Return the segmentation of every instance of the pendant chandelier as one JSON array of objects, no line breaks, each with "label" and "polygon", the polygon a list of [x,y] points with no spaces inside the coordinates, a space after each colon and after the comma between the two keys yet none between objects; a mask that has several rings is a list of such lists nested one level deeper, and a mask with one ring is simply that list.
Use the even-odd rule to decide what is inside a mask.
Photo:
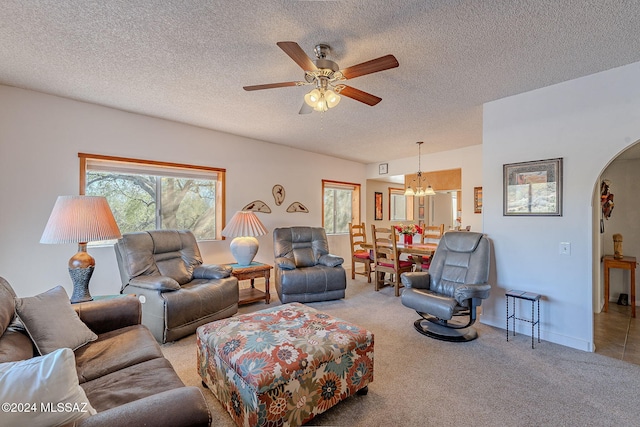
[{"label": "pendant chandelier", "polygon": [[407,185],[404,195],[407,196],[414,196],[419,197],[435,195],[435,192],[431,186],[432,185],[428,185],[426,189],[423,189],[421,179],[422,181],[421,162],[421,152],[420,148],[423,143],[424,142],[420,141],[416,143],[418,145],[419,155],[418,159],[419,163],[417,175],[417,185],[414,189],[411,185]]}]

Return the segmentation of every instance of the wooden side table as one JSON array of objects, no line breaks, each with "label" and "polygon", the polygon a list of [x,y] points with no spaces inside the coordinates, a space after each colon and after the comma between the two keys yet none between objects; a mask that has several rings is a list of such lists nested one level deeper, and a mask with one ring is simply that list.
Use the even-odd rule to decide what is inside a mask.
[{"label": "wooden side table", "polygon": [[603,257],[604,269],[604,283],[605,291],[604,312],[608,311],[610,287],[609,273],[611,268],[616,268],[630,270],[630,301],[632,313],[632,317],[636,318],[635,293],[635,281],[636,257],[625,256],[621,259],[617,259],[610,255],[606,255]]},{"label": "wooden side table", "polygon": [[[244,280],[250,280],[251,287],[249,288],[240,289],[239,304],[246,304],[262,300],[264,299],[266,304],[270,304],[270,294],[269,285],[271,265],[256,262],[252,262],[249,266],[241,266],[236,263],[226,264],[232,267],[232,275],[236,277],[239,281]],[[265,279],[265,290],[264,292],[254,287],[254,282],[255,278],[261,278],[261,277]]]}]

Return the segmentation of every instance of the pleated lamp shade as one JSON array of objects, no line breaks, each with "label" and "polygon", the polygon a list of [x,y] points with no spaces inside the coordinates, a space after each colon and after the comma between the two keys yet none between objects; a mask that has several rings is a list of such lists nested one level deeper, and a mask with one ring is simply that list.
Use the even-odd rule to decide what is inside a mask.
[{"label": "pleated lamp shade", "polygon": [[106,198],[99,196],[59,196],[54,206],[39,243],[51,244],[84,243],[95,241],[117,239],[122,237]]},{"label": "pleated lamp shade", "polygon": [[239,265],[244,266],[250,265],[259,248],[258,240],[254,237],[267,234],[266,228],[252,211],[237,211],[222,231],[222,235],[226,237],[235,237],[230,245],[230,250]]},{"label": "pleated lamp shade", "polygon": [[237,211],[222,231],[222,235],[225,237],[255,237],[267,234],[267,230],[256,215],[251,211]]}]

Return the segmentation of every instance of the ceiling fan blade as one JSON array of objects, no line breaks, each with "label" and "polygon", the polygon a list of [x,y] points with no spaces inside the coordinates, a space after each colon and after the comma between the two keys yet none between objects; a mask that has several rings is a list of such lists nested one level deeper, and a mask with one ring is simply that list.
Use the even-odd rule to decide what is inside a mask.
[{"label": "ceiling fan blade", "polygon": [[345,85],[343,89],[339,93],[339,94],[372,106],[377,104],[383,99],[371,94],[349,86]]},{"label": "ceiling fan blade", "polygon": [[308,57],[299,45],[295,42],[287,41],[282,42],[277,42],[277,45],[289,56],[305,71],[313,71],[317,70],[315,63]]},{"label": "ceiling fan blade", "polygon": [[291,82],[287,82],[275,83],[258,85],[246,86],[243,87],[244,90],[249,91],[267,89],[284,87],[297,86],[298,82],[293,81]]},{"label": "ceiling fan blade", "polygon": [[347,68],[341,71],[345,78],[350,79],[361,76],[397,67],[399,66],[397,59],[392,55],[387,55],[382,57],[358,64]]},{"label": "ceiling fan blade", "polygon": [[303,103],[299,112],[299,114],[309,114],[313,112],[313,108],[303,101]]}]

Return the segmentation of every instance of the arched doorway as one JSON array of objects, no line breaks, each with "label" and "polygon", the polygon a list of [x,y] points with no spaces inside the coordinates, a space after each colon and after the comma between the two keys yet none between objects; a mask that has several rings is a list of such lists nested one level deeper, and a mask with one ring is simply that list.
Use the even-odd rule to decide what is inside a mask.
[{"label": "arched doorway", "polygon": [[[593,211],[593,272],[594,336],[595,352],[640,365],[640,316],[632,319],[630,305],[619,304],[624,302],[624,298],[619,298],[620,294],[630,295],[630,274],[629,270],[611,269],[610,276],[609,308],[606,314],[603,310],[605,300],[603,266],[601,260],[603,256],[613,254],[613,234],[622,234],[623,243],[623,255],[632,256],[640,259],[640,202],[637,189],[640,181],[640,142],[637,141],[615,157],[606,165],[594,186]],[[603,180],[609,187],[609,191],[613,196],[613,209],[608,219],[603,214],[601,203],[601,187]]]}]

